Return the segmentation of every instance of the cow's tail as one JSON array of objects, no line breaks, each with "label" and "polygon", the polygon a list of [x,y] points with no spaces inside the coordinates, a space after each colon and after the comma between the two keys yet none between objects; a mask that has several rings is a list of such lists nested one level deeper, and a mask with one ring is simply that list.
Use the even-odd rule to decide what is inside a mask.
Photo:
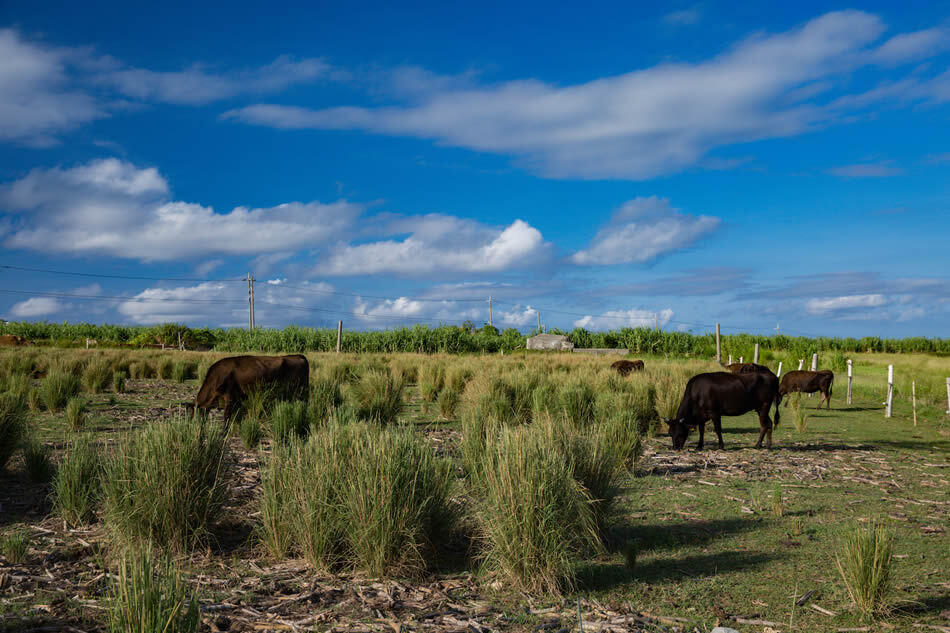
[{"label": "cow's tail", "polygon": [[828,386],[828,396],[829,400],[832,395],[834,380],[834,376],[832,373],[831,379]]},{"label": "cow's tail", "polygon": [[781,392],[777,390],[774,401],[775,405],[775,414],[774,419],[773,428],[777,428],[779,424],[780,420],[780,406],[782,398]]}]

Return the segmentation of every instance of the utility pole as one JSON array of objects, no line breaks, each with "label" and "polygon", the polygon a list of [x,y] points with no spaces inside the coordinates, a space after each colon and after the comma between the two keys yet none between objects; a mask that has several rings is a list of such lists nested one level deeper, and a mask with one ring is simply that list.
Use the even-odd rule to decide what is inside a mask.
[{"label": "utility pole", "polygon": [[775,329],[776,333],[776,335],[777,337],[780,333],[780,329],[779,324],[778,322]]},{"label": "utility pole", "polygon": [[488,301],[489,305],[489,325],[493,327],[492,312],[492,297],[491,294]]},{"label": "utility pole", "polygon": [[255,280],[251,273],[249,271],[247,278],[248,286],[249,316],[249,330],[254,330],[255,326],[254,309],[254,295],[253,284]]},{"label": "utility pole", "polygon": [[656,312],[654,314],[654,318],[655,330],[658,330],[658,316]]},{"label": "utility pole", "polygon": [[539,309],[538,312],[538,332],[539,334],[542,333],[541,324],[541,313]]}]

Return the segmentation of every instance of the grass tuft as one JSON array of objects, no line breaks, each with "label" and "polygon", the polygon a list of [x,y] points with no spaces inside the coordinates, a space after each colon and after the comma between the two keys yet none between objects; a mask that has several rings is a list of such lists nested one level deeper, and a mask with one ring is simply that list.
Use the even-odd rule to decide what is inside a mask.
[{"label": "grass tuft", "polygon": [[54,369],[41,382],[39,387],[41,398],[47,410],[51,411],[58,411],[63,409],[70,399],[78,395],[81,390],[81,382],[78,376],[73,373]]},{"label": "grass tuft", "polygon": [[53,509],[71,528],[89,523],[93,520],[101,486],[101,461],[95,445],[89,437],[83,436],[72,441],[66,448],[53,482]]},{"label": "grass tuft", "polygon": [[26,407],[23,399],[12,393],[0,393],[0,471],[5,468],[10,458],[19,447],[26,430]]},{"label": "grass tuft", "polygon": [[363,375],[360,381],[349,388],[349,396],[359,419],[385,424],[395,423],[404,406],[403,392],[405,384],[399,379],[394,377],[388,372],[370,370]]},{"label": "grass tuft", "polygon": [[87,402],[83,398],[77,397],[73,397],[68,402],[66,408],[66,419],[68,427],[72,431],[78,431],[85,425],[85,419],[88,408]]},{"label": "grass tuft", "polygon": [[843,537],[836,563],[842,579],[852,600],[864,619],[870,619],[887,611],[888,601],[892,589],[893,579],[891,571],[894,539],[893,531],[882,521],[875,521],[868,525],[858,525]]},{"label": "grass tuft", "polygon": [[309,429],[310,421],[308,403],[300,401],[282,401],[276,403],[270,414],[271,432],[272,438],[277,442],[284,442],[293,437],[305,437]]},{"label": "grass tuft", "polygon": [[461,400],[461,393],[453,388],[447,387],[439,394],[438,399],[439,412],[442,418],[448,420],[455,419],[458,406]]},{"label": "grass tuft", "polygon": [[199,606],[194,590],[184,583],[168,557],[157,561],[148,547],[136,553],[126,553],[120,561],[115,583],[110,593],[109,624],[111,633],[196,633],[201,621]]},{"label": "grass tuft", "polygon": [[124,393],[126,390],[126,376],[125,372],[119,371],[114,371],[112,377],[112,388],[115,393]]},{"label": "grass tuft", "polygon": [[37,483],[47,483],[52,479],[55,473],[55,467],[52,460],[50,447],[46,445],[34,437],[30,437],[24,442],[23,449],[23,454],[26,470],[31,480]]},{"label": "grass tuft", "polygon": [[83,371],[82,378],[82,383],[87,391],[94,394],[102,392],[110,382],[112,375],[112,367],[110,362],[105,359],[97,359],[90,362]]},{"label": "grass tuft", "polygon": [[22,563],[26,560],[28,552],[28,540],[26,534],[21,531],[15,531],[4,535],[0,542],[0,552],[11,564],[18,564]]},{"label": "grass tuft", "polygon": [[258,447],[264,435],[263,427],[259,418],[251,416],[245,416],[241,421],[239,427],[239,434],[243,444],[246,449],[251,450]]},{"label": "grass tuft", "polygon": [[809,416],[802,405],[800,391],[789,396],[789,406],[791,410],[793,423],[797,432],[801,433],[805,433],[807,429]]}]

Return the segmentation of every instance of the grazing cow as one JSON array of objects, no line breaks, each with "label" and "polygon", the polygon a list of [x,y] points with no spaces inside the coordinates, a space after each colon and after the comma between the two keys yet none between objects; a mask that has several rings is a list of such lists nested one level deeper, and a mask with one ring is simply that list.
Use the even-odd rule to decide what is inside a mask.
[{"label": "grazing cow", "polygon": [[773,373],[769,368],[763,365],[752,363],[735,363],[724,366],[728,371],[734,374],[740,374],[760,371],[769,373]]},{"label": "grazing cow", "polygon": [[23,337],[17,335],[5,334],[0,336],[0,346],[29,346],[33,344]]},{"label": "grazing cow", "polygon": [[206,412],[215,407],[220,399],[224,401],[224,420],[229,423],[236,408],[243,400],[250,388],[256,385],[270,383],[282,388],[304,400],[308,398],[309,386],[309,363],[304,355],[289,355],[276,357],[266,356],[240,356],[221,359],[213,364],[209,369],[194,402],[194,407]]},{"label": "grazing cow", "polygon": [[779,422],[779,405],[781,401],[778,378],[773,374],[759,371],[737,374],[718,372],[698,374],[688,381],[675,418],[667,421],[674,449],[679,450],[684,447],[691,427],[699,426],[699,440],[697,449],[702,449],[704,442],[704,429],[706,421],[713,420],[720,450],[724,447],[721,424],[721,415],[737,416],[754,410],[759,414],[760,434],[755,447],[761,448],[763,438],[767,437],[767,448],[771,448],[773,426],[768,414],[771,404],[776,404],[775,427]]},{"label": "grazing cow", "polygon": [[789,372],[782,377],[779,393],[783,396],[795,392],[813,393],[821,391],[821,397],[817,407],[819,410],[823,402],[827,401],[827,408],[830,409],[830,398],[832,394],[834,375],[831,370],[810,371],[796,370]]},{"label": "grazing cow", "polygon": [[620,375],[624,377],[635,371],[640,371],[644,370],[644,362],[641,360],[627,361],[629,360],[618,360],[610,365],[611,369],[616,370]]}]

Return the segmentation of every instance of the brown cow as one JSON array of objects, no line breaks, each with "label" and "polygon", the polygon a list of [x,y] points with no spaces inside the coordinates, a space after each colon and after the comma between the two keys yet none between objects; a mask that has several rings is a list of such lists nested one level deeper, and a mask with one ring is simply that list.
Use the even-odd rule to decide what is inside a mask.
[{"label": "brown cow", "polygon": [[726,366],[725,367],[728,371],[734,374],[740,374],[761,371],[773,373],[769,368],[763,365],[752,363],[734,363]]},{"label": "brown cow", "polygon": [[612,363],[610,367],[618,372],[621,376],[625,377],[634,371],[640,371],[644,370],[644,362],[641,360],[627,361],[629,360],[619,360],[613,363]]},{"label": "brown cow", "polygon": [[5,334],[0,336],[0,346],[28,346],[33,344],[23,337],[17,335]]},{"label": "brown cow", "polygon": [[801,392],[808,393],[821,392],[822,396],[817,406],[820,410],[822,402],[827,401],[827,408],[830,409],[830,398],[832,394],[834,375],[831,370],[809,371],[793,370],[784,375],[781,380],[779,391],[780,395],[786,395],[793,392]]},{"label": "brown cow", "polygon": [[194,402],[194,407],[207,412],[216,406],[219,400],[224,400],[224,418],[226,422],[230,421],[236,409],[244,399],[250,388],[259,384],[271,383],[297,397],[306,400],[309,393],[309,363],[304,355],[289,355],[276,357],[266,356],[241,356],[225,358],[214,363],[209,369]]}]

